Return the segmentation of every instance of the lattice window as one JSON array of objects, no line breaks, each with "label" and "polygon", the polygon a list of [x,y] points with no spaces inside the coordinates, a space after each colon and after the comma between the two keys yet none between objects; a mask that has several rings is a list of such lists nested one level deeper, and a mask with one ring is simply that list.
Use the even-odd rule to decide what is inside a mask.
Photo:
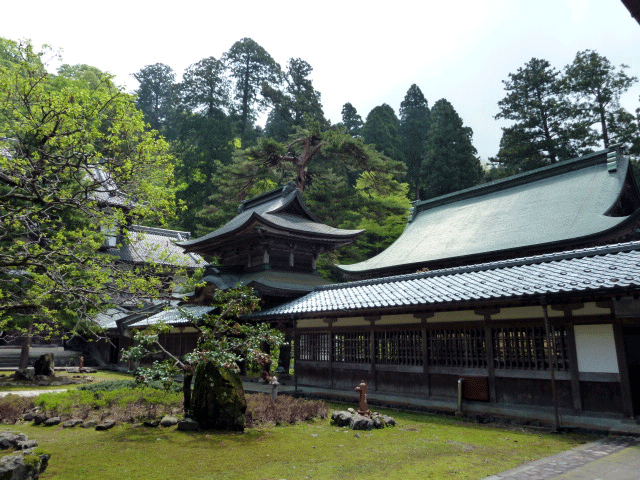
[{"label": "lattice window", "polygon": [[[545,328],[540,326],[525,327],[493,328],[494,367],[501,369],[544,370],[550,370],[548,341]],[[552,361],[557,363],[557,370],[566,372],[569,368],[569,364],[566,331],[566,327],[555,327],[552,332],[555,348],[551,354]]]},{"label": "lattice window", "polygon": [[422,349],[422,331],[418,330],[410,331],[392,331],[375,331],[375,347],[376,363],[394,365],[404,365],[419,366],[424,364],[424,357]]},{"label": "lattice window", "polygon": [[371,363],[370,346],[370,334],[367,332],[345,332],[343,333],[335,333],[333,339],[333,362],[356,363]]},{"label": "lattice window", "polygon": [[329,342],[330,338],[328,333],[312,332],[314,333],[300,333],[298,341],[298,360],[321,361],[329,362]]},{"label": "lattice window", "polygon": [[483,328],[446,328],[442,329],[428,330],[427,343],[429,364],[433,366],[475,368],[486,368],[487,364],[486,357],[486,349],[485,332]]}]

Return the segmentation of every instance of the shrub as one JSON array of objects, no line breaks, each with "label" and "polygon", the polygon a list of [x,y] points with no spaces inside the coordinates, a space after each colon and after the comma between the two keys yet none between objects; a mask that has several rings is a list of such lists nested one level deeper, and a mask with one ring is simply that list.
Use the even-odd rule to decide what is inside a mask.
[{"label": "shrub", "polygon": [[96,392],[100,392],[117,390],[125,388],[135,388],[137,384],[135,380],[131,379],[125,380],[114,380],[104,381],[92,384],[83,385],[78,387],[77,390]]},{"label": "shrub", "polygon": [[8,395],[0,398],[0,421],[4,423],[13,423],[25,413],[34,407],[33,399],[13,394]]},{"label": "shrub", "polygon": [[247,427],[253,427],[263,424],[273,424],[277,425],[286,424],[293,424],[318,418],[326,418],[328,415],[328,407],[324,401],[299,399],[288,395],[281,395],[274,401],[270,395],[266,394],[251,394],[246,396],[248,405],[246,417]]}]

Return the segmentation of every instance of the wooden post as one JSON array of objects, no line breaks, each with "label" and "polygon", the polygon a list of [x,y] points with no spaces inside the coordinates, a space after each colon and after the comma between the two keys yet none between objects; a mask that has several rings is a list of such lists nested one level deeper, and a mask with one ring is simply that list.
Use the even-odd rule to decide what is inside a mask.
[{"label": "wooden post", "polygon": [[545,326],[547,341],[547,348],[549,361],[549,365],[551,372],[551,378],[552,398],[554,410],[554,418],[553,431],[558,432],[560,427],[559,412],[556,383],[556,377],[555,373],[556,367],[556,356],[555,335],[551,330],[548,313],[546,298],[542,297],[541,304],[543,309]]}]

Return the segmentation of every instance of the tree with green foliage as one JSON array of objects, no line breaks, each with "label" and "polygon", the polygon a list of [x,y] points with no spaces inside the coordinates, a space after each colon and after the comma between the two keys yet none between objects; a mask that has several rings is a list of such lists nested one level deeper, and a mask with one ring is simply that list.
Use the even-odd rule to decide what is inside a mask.
[{"label": "tree with green foliage", "polygon": [[270,115],[266,125],[266,136],[283,140],[293,133],[296,127],[305,127],[312,122],[326,123],[322,109],[320,92],[315,89],[309,76],[313,70],[307,62],[299,58],[291,58],[288,63],[286,71],[283,76],[284,89],[280,90],[267,85],[263,89],[263,95],[272,102],[274,115]]},{"label": "tree with green foliage", "polygon": [[399,132],[400,122],[391,106],[385,104],[375,107],[368,114],[363,127],[363,138],[366,143],[374,145],[376,149],[388,157],[401,161],[403,160],[402,153],[402,144]]},{"label": "tree with green foliage", "polygon": [[426,154],[427,142],[427,138],[429,127],[429,110],[428,103],[419,87],[414,83],[407,92],[401,104],[400,111],[400,122],[399,133],[402,143],[403,158],[407,166],[407,179],[416,200],[420,199],[419,195],[421,186],[420,175],[421,166]]},{"label": "tree with green foliage", "polygon": [[0,66],[0,116],[0,330],[21,330],[28,337],[37,334],[48,335],[65,331],[92,331],[96,326],[88,320],[123,296],[156,298],[165,290],[161,269],[119,268],[112,257],[101,251],[107,236],[130,219],[144,217],[161,223],[171,213],[174,205],[172,188],[173,162],[168,153],[168,144],[144,128],[143,116],[135,107],[134,99],[114,85],[110,78],[104,75],[97,84],[71,78],[61,79],[48,73],[42,59],[49,51],[35,52],[29,43],[19,46],[19,60],[7,66]]},{"label": "tree with green foliage", "polygon": [[504,128],[499,151],[496,161],[514,173],[554,163],[561,159],[571,158],[579,153],[587,146],[584,142],[586,131],[586,125],[571,121],[569,103],[563,89],[560,72],[554,68],[545,60],[533,58],[514,74],[509,74],[509,80],[504,80],[506,95],[498,104],[501,110],[494,118],[510,120],[515,123]]},{"label": "tree with green foliage", "polygon": [[233,106],[233,110],[238,118],[239,132],[243,147],[248,146],[253,123],[258,113],[267,107],[267,100],[262,95],[263,87],[268,86],[274,86],[280,84],[281,71],[280,67],[266,50],[253,40],[245,37],[235,43],[225,55],[223,59],[230,70],[230,74],[234,82],[234,98],[236,102]]},{"label": "tree with green foliage", "polygon": [[[272,362],[271,356],[262,350],[265,345],[274,348],[284,344],[283,335],[265,323],[240,321],[241,317],[259,309],[259,299],[251,288],[239,287],[235,289],[214,291],[211,303],[217,309],[203,319],[192,319],[192,324],[200,333],[196,349],[180,359],[164,348],[160,340],[160,335],[171,331],[171,325],[157,324],[136,332],[134,336],[135,344],[123,354],[123,359],[138,361],[153,355],[162,354],[167,360],[140,369],[137,373],[141,381],[153,381],[160,375],[167,377],[172,374],[182,373],[184,377],[183,388],[185,413],[198,421],[202,428],[240,430],[244,428],[244,413],[242,403],[242,383],[238,375],[240,362],[247,360],[254,362],[268,370]],[[221,415],[220,409],[212,408],[212,404],[224,403],[225,399],[215,393],[219,386],[205,380],[213,374],[222,383],[230,383],[240,392],[225,409],[233,410],[235,414]],[[192,391],[191,384],[195,374],[195,384]]]},{"label": "tree with green foliage", "polygon": [[354,137],[361,137],[364,123],[361,117],[358,113],[356,109],[351,103],[347,102],[343,106],[341,113],[342,120],[341,125],[345,127],[348,133]]},{"label": "tree with green foliage", "polygon": [[139,83],[139,87],[134,92],[137,96],[136,106],[144,113],[146,119],[153,129],[166,134],[168,125],[175,108],[175,74],[170,66],[160,63],[144,66],[140,71],[133,74],[133,76]]},{"label": "tree with green foliage", "polygon": [[207,117],[212,118],[217,112],[222,111],[228,107],[230,99],[229,94],[230,85],[226,76],[226,68],[223,62],[213,57],[207,57],[187,67],[183,75],[183,80],[178,87],[181,102],[192,111],[197,112],[203,112]]},{"label": "tree with green foliage", "polygon": [[427,140],[427,153],[420,175],[423,180],[423,185],[421,191],[421,198],[428,199],[474,186],[480,183],[482,179],[483,169],[475,148],[472,143],[472,129],[464,126],[463,122],[451,104],[446,99],[439,99],[433,106],[431,110],[429,134]]},{"label": "tree with green foliage", "polygon": [[620,110],[619,101],[620,96],[639,80],[635,77],[628,76],[625,71],[629,66],[621,65],[617,68],[606,58],[591,50],[585,50],[577,53],[573,62],[565,67],[564,85],[575,98],[574,111],[574,116],[590,127],[597,125],[597,130],[590,129],[593,144],[600,139],[606,149],[610,144],[610,119]]}]

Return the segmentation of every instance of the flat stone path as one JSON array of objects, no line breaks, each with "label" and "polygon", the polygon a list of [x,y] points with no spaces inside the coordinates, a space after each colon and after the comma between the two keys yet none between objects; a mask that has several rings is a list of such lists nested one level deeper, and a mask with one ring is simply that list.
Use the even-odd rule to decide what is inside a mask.
[{"label": "flat stone path", "polygon": [[607,437],[552,456],[537,460],[505,472],[485,478],[484,480],[534,480],[557,479],[586,480],[637,480],[640,476],[640,439],[633,437]]}]

